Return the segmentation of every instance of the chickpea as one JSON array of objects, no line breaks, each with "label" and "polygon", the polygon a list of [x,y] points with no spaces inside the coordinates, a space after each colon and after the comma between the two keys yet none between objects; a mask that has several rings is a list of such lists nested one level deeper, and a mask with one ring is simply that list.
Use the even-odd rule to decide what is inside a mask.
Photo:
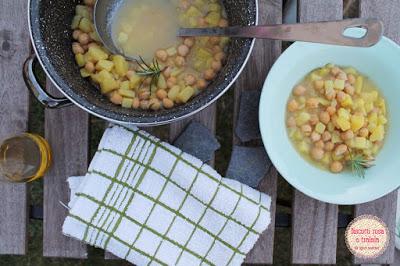
[{"label": "chickpea", "polygon": [[336,94],[337,94],[335,90],[329,90],[328,92],[328,89],[325,93],[325,95],[326,99],[330,100],[334,100],[332,99],[336,98]]},{"label": "chickpea", "polygon": [[218,53],[214,55],[214,59],[218,61],[220,61],[224,60],[226,55],[225,54],[224,52],[218,52]]},{"label": "chickpea", "polygon": [[206,27],[208,24],[205,18],[201,17],[199,17],[197,21],[198,26],[201,27]]},{"label": "chickpea", "polygon": [[342,133],[341,136],[341,137],[344,141],[352,139],[354,136],[354,135],[353,131],[349,130],[346,130],[348,131]]},{"label": "chickpea", "polygon": [[211,45],[216,45],[220,43],[220,37],[214,36],[209,38],[209,43],[213,44]]},{"label": "chickpea", "polygon": [[321,139],[321,135],[318,133],[314,131],[314,132],[311,133],[310,139],[314,142],[316,142],[320,140]]},{"label": "chickpea", "polygon": [[352,95],[354,94],[355,90],[355,88],[351,85],[346,85],[344,89],[347,94]]},{"label": "chickpea", "polygon": [[212,49],[212,51],[214,54],[218,53],[222,51],[222,48],[218,45],[214,45]]},{"label": "chickpea", "polygon": [[181,56],[177,56],[175,59],[175,64],[180,67],[181,66],[185,65],[185,61],[186,62],[185,58]]},{"label": "chickpea", "polygon": [[148,88],[146,88],[141,90],[140,90],[138,94],[139,99],[142,100],[146,100],[150,98],[150,92]]},{"label": "chickpea", "polygon": [[365,128],[361,128],[359,132],[359,136],[364,137],[368,137],[369,135],[369,131],[368,129],[364,127]]},{"label": "chickpea", "polygon": [[320,121],[325,124],[325,125],[329,123],[331,119],[330,115],[328,111],[323,111],[325,112],[321,112],[319,116]]},{"label": "chickpea", "polygon": [[174,104],[174,102],[168,98],[164,98],[163,101],[163,105],[166,109],[170,109],[173,108]]},{"label": "chickpea", "polygon": [[310,123],[312,126],[316,125],[319,121],[318,115],[316,114],[311,114],[310,119]]},{"label": "chickpea", "polygon": [[111,93],[110,101],[115,104],[117,105],[121,105],[123,100],[123,98],[118,92],[114,91],[115,92]]},{"label": "chickpea", "polygon": [[325,143],[324,149],[327,151],[332,151],[334,149],[334,145],[333,142],[329,141]]},{"label": "chickpea", "polygon": [[84,50],[80,44],[76,42],[75,41],[72,45],[72,49],[74,54],[83,54],[84,52]]},{"label": "chickpea", "polygon": [[160,109],[161,108],[161,104],[159,100],[156,98],[152,98],[151,100],[150,98],[149,104],[149,108],[153,110],[154,111],[156,111]]},{"label": "chickpea", "polygon": [[78,40],[79,37],[82,33],[82,31],[78,29],[76,30],[74,30],[72,36],[74,40]]},{"label": "chickpea", "polygon": [[191,86],[195,84],[196,82],[196,78],[195,76],[191,74],[187,74],[184,79],[186,84],[186,85]]},{"label": "chickpea", "polygon": [[343,80],[347,80],[347,74],[344,72],[340,72],[337,76],[338,79]]},{"label": "chickpea", "polygon": [[315,147],[311,149],[311,157],[315,160],[319,161],[323,159],[324,155],[324,150],[320,148]]},{"label": "chickpea", "polygon": [[156,97],[157,95],[158,99],[162,100],[167,97],[168,93],[163,89],[158,90],[156,93]]},{"label": "chickpea", "polygon": [[334,152],[336,156],[340,156],[347,152],[347,145],[343,144],[341,144],[336,147]]},{"label": "chickpea", "polygon": [[156,51],[156,55],[157,59],[158,59],[163,62],[165,62],[166,61],[168,57],[168,53],[164,50],[162,49],[160,49]]},{"label": "chickpea", "polygon": [[213,69],[207,69],[204,73],[204,78],[207,80],[211,80],[215,78],[216,74]]},{"label": "chickpea", "polygon": [[351,85],[355,84],[356,78],[355,79],[354,75],[350,74],[348,76],[348,81]]},{"label": "chickpea", "polygon": [[222,65],[221,61],[214,60],[211,65],[212,69],[216,72],[220,71],[222,67]]},{"label": "chickpea", "polygon": [[220,19],[219,23],[218,24],[219,27],[227,27],[229,24],[227,20],[225,19]]},{"label": "chickpea", "polygon": [[190,48],[194,45],[195,41],[194,38],[188,37],[186,38],[185,38],[183,43],[188,47]]},{"label": "chickpea", "polygon": [[85,68],[88,72],[93,73],[95,71],[95,67],[93,63],[92,62],[88,62],[85,64]]},{"label": "chickpea", "polygon": [[89,43],[90,39],[89,35],[86,33],[81,33],[78,38],[78,40],[81,45],[85,45]]},{"label": "chickpea", "polygon": [[336,113],[336,108],[332,106],[328,106],[326,110],[328,114],[332,116],[333,115]]},{"label": "chickpea", "polygon": [[171,75],[172,71],[172,67],[168,67],[164,69],[163,73],[164,77],[168,79]]},{"label": "chickpea", "polygon": [[341,91],[340,90],[337,94],[336,99],[337,97],[337,101],[341,102],[345,99],[347,94],[345,92]]},{"label": "chickpea", "polygon": [[134,109],[138,109],[140,106],[140,102],[139,98],[135,97],[133,100],[133,102],[132,106]]},{"label": "chickpea", "polygon": [[[306,124],[304,125],[302,125],[301,128],[302,132],[303,132],[309,135],[312,131],[312,127],[310,125]],[[294,121],[294,126],[296,126],[296,123],[294,118],[292,117],[290,117],[294,120],[289,122],[292,124],[293,124]]]},{"label": "chickpea", "polygon": [[[294,117],[292,116],[288,118],[287,121],[287,126],[290,127],[296,127],[296,122]],[[312,129],[311,128],[311,127],[309,127],[310,131],[309,131],[310,133]]]},{"label": "chickpea", "polygon": [[297,110],[299,106],[296,100],[295,99],[291,100],[288,104],[288,110],[291,112],[293,112]]},{"label": "chickpea", "polygon": [[334,173],[338,173],[342,171],[343,169],[343,165],[342,163],[338,161],[333,161],[335,162],[332,162],[330,166],[330,170]]},{"label": "chickpea", "polygon": [[183,57],[186,57],[189,53],[190,50],[189,47],[183,44],[179,46],[178,49],[178,54]]},{"label": "chickpea", "polygon": [[82,47],[84,51],[84,52],[88,51],[89,47],[88,44],[84,44],[86,45],[82,45]]},{"label": "chickpea", "polygon": [[321,91],[324,87],[324,81],[322,80],[316,80],[314,83],[314,88],[319,91]]},{"label": "chickpea", "polygon": [[203,79],[199,79],[196,84],[196,87],[199,89],[205,89],[207,86],[207,82]]},{"label": "chickpea", "polygon": [[338,67],[333,67],[331,70],[331,74],[335,76],[339,74],[341,71]]},{"label": "chickpea", "polygon": [[324,143],[322,140],[320,140],[318,141],[313,145],[317,148],[324,149],[325,144]]},{"label": "chickpea", "polygon": [[300,96],[304,95],[305,91],[306,93],[306,88],[304,87],[305,86],[300,85],[296,86],[293,92],[294,95],[296,96]]},{"label": "chickpea", "polygon": [[140,108],[144,110],[148,110],[150,107],[149,101],[147,100],[141,100],[140,103]]},{"label": "chickpea", "polygon": [[308,99],[307,99],[306,103],[307,107],[313,109],[318,108],[319,102],[320,101],[316,98],[310,98]]},{"label": "chickpea", "polygon": [[325,131],[322,135],[322,140],[325,142],[331,140],[331,133],[327,131]]},{"label": "chickpea", "polygon": [[167,83],[167,87],[170,88],[171,88],[177,84],[177,80],[176,77],[171,76],[171,77],[168,78]]},{"label": "chickpea", "polygon": [[190,6],[190,5],[189,1],[185,0],[181,0],[180,3],[180,8],[184,10],[187,10]]},{"label": "chickpea", "polygon": [[97,43],[96,42],[92,42],[88,44],[88,48],[95,47],[99,47]]}]

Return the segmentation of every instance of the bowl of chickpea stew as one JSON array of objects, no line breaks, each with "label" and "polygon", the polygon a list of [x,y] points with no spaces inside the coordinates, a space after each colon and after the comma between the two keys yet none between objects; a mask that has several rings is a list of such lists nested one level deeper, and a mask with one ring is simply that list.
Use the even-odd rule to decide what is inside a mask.
[{"label": "bowl of chickpea stew", "polygon": [[[254,43],[254,39],[239,39],[221,40],[210,39],[195,40],[191,49],[192,41],[182,38],[175,47],[160,47],[162,51],[154,51],[154,56],[163,72],[154,89],[151,81],[137,75],[143,65],[126,62],[119,56],[104,49],[97,38],[93,24],[92,11],[96,1],[91,0],[77,1],[57,1],[42,0],[38,1],[29,1],[29,24],[32,42],[37,59],[50,79],[66,98],[88,112],[109,121],[123,124],[150,125],[157,125],[170,123],[197,113],[214,102],[228,90],[242,71],[251,53]],[[200,23],[204,26],[211,26],[216,23],[223,25],[256,25],[258,20],[258,5],[256,0],[247,1],[215,0],[193,1],[171,0],[171,4],[185,3],[179,10],[186,11],[182,16],[186,23]],[[28,86],[47,106],[54,107],[64,105],[66,101],[56,100],[39,87],[31,75],[25,74]],[[198,65],[182,70],[175,67],[190,60],[192,49],[195,56],[201,59]],[[207,17],[207,13],[200,13],[194,2],[206,5],[210,2],[215,10],[213,16]],[[146,64],[153,68],[153,58],[144,58]],[[29,67],[35,59],[30,58],[26,63]],[[191,20],[191,15],[205,17]],[[205,45],[197,48],[197,43]],[[145,92],[139,85],[149,90]],[[175,86],[179,84],[179,92]],[[168,67],[170,62],[174,67]]]},{"label": "bowl of chickpea stew", "polygon": [[[400,114],[400,105],[396,102],[400,97],[400,91],[397,87],[400,81],[396,65],[400,58],[400,47],[385,36],[376,46],[368,48],[358,48],[296,42],[286,50],[273,66],[265,82],[260,102],[260,128],[264,144],[272,162],[285,179],[298,190],[309,196],[322,201],[334,204],[358,204],[374,200],[387,194],[399,187],[400,183],[395,166],[400,164],[400,159],[396,154],[400,147],[400,122],[392,118]],[[363,29],[350,29],[345,33],[355,37],[363,35]]]}]

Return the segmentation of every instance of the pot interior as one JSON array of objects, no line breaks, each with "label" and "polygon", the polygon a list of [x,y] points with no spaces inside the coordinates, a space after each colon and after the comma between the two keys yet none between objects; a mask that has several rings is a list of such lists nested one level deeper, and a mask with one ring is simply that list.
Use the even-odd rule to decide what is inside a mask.
[{"label": "pot interior", "polygon": [[[191,114],[202,108],[223,94],[227,87],[233,83],[246,60],[252,46],[252,39],[232,39],[228,47],[227,62],[215,80],[203,91],[184,105],[177,106],[170,110],[150,111],[143,111],[123,108],[113,104],[87,79],[81,78],[79,68],[76,63],[71,48],[72,40],[71,36],[72,32],[70,25],[75,12],[75,6],[82,1],[74,0],[30,0],[30,23],[35,50],[44,69],[58,88],[70,99],[84,109],[96,115],[111,121],[147,125],[163,124]],[[227,12],[230,25],[256,25],[256,0],[223,0]]]}]

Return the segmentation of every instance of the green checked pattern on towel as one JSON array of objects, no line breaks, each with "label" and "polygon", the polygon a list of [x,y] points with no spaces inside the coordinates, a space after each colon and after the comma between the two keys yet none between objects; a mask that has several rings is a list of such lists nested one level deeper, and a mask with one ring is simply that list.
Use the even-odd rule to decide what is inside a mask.
[{"label": "green checked pattern on towel", "polygon": [[106,130],[99,147],[86,175],[75,194],[69,214],[63,225],[63,233],[92,245],[102,248],[137,265],[241,265],[246,255],[254,245],[260,235],[270,224],[270,197],[236,181],[223,178],[213,169],[192,156],[136,128],[130,129],[118,126],[114,126]]}]

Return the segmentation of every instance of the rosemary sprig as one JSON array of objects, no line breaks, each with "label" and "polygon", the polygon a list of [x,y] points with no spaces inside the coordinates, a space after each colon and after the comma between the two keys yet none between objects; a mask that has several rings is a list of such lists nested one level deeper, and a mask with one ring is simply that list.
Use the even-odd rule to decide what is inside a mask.
[{"label": "rosemary sprig", "polygon": [[145,77],[145,79],[151,78],[150,88],[158,83],[159,78],[163,70],[156,59],[153,59],[152,63],[150,64],[146,63],[144,59],[140,56],[139,55],[139,60],[135,59],[135,61],[137,64],[139,68],[136,72],[137,75]]},{"label": "rosemary sprig", "polygon": [[374,158],[367,158],[363,155],[360,154],[354,155],[350,152],[350,159],[347,163],[348,165],[351,169],[354,175],[355,175],[361,178],[365,178],[365,173],[367,169],[374,166],[373,161],[374,163]]}]

